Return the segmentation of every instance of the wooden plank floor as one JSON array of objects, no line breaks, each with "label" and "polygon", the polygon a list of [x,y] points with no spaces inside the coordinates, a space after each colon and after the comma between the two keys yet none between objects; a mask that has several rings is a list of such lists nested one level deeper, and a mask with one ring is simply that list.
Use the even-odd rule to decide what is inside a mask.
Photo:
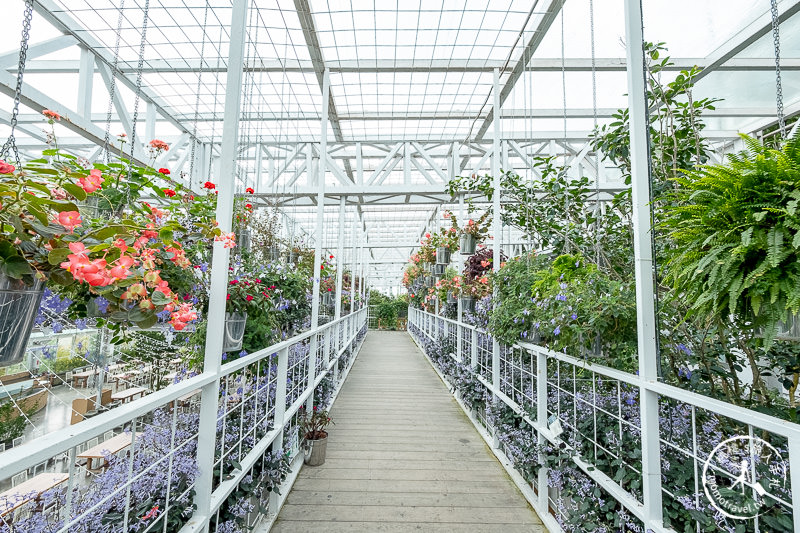
[{"label": "wooden plank floor", "polygon": [[382,532],[428,531],[467,532],[547,532],[539,519],[508,477],[427,361],[405,332],[370,331],[331,413],[335,423],[330,432],[326,462],[322,467],[303,467],[272,531],[281,532],[334,532],[347,531]]}]

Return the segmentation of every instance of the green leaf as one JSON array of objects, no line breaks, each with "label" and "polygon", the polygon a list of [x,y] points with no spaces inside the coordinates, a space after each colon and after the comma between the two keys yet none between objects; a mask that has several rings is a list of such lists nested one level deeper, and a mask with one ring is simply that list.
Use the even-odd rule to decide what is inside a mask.
[{"label": "green leaf", "polygon": [[52,265],[58,265],[62,262],[66,260],[68,255],[72,252],[67,248],[56,248],[49,252],[48,257],[48,262]]},{"label": "green leaf", "polygon": [[159,237],[165,244],[170,245],[173,243],[173,229],[166,227],[159,230]]},{"label": "green leaf", "polygon": [[48,220],[46,212],[38,205],[34,202],[29,202],[27,207],[31,214],[33,214],[39,222],[44,225],[47,225],[49,221]]},{"label": "green leaf", "polygon": [[33,270],[25,258],[18,255],[13,255],[13,256],[2,258],[0,260],[0,270],[9,277],[15,279],[22,279],[23,276],[33,274]]},{"label": "green leaf", "polygon": [[87,196],[86,192],[80,187],[74,184],[70,183],[64,183],[62,186],[66,191],[78,200],[82,201],[86,200]]},{"label": "green leaf", "polygon": [[156,325],[158,319],[156,315],[152,312],[148,312],[141,320],[136,321],[137,326],[142,329],[148,329]]}]

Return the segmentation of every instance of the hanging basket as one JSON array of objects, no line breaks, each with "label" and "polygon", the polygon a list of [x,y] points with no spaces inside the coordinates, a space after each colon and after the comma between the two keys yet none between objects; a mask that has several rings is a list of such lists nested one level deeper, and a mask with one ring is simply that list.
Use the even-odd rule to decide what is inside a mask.
[{"label": "hanging basket", "polygon": [[269,261],[277,261],[281,258],[280,249],[276,246],[265,247],[264,253],[266,257]]},{"label": "hanging basket", "polygon": [[786,322],[780,321],[778,325],[777,333],[775,338],[780,340],[795,341],[800,341],[800,316],[794,313],[790,313]]},{"label": "hanging basket", "polygon": [[4,366],[18,363],[22,361],[40,304],[45,286],[45,281],[36,280],[32,286],[27,285],[21,280],[15,280],[0,273],[0,366]]},{"label": "hanging basket", "polygon": [[249,252],[251,248],[251,242],[252,242],[250,229],[240,229],[236,234],[236,239],[237,245],[240,251],[245,252]]},{"label": "hanging basket", "polygon": [[432,272],[433,276],[437,277],[441,277],[445,275],[446,268],[447,264],[437,264],[433,265],[433,270]]},{"label": "hanging basket", "polygon": [[422,262],[424,263],[421,263],[423,271],[426,272],[431,272],[432,268],[432,264],[427,262]]},{"label": "hanging basket", "polygon": [[223,345],[223,352],[230,352],[242,349],[243,338],[247,319],[247,313],[233,312],[235,313],[226,313],[225,327]]},{"label": "hanging basket", "polygon": [[463,255],[471,255],[475,253],[477,244],[477,241],[474,235],[470,234],[465,234],[461,236],[460,243],[460,250]]},{"label": "hanging basket", "polygon": [[432,276],[425,276],[425,283],[426,287],[433,287],[435,284],[435,278]]},{"label": "hanging basket", "polygon": [[331,307],[334,305],[334,293],[331,291],[324,291],[322,301],[324,306]]},{"label": "hanging basket", "polygon": [[475,306],[476,301],[474,297],[470,296],[461,296],[459,299],[461,303],[463,312],[464,311],[474,312]]},{"label": "hanging basket", "polygon": [[458,300],[458,299],[454,293],[448,291],[447,296],[447,303],[450,304],[457,304]]},{"label": "hanging basket", "polygon": [[438,265],[447,265],[450,263],[451,251],[446,247],[437,247],[436,252],[436,261]]}]

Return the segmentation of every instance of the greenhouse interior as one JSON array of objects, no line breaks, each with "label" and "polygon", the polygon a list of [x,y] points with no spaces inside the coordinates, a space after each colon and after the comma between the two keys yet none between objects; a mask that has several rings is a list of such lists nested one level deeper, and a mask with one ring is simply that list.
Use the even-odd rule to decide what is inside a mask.
[{"label": "greenhouse interior", "polygon": [[800,0],[407,0],[3,0],[0,73],[0,533],[111,532],[477,532],[800,533],[800,406]]}]

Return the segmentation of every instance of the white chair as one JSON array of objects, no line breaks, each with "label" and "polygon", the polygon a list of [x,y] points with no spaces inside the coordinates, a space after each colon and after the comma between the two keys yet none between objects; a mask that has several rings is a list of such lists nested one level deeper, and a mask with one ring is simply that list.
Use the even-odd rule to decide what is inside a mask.
[{"label": "white chair", "polygon": [[69,371],[65,373],[65,380],[63,381],[69,385],[71,385],[73,377],[73,372]]},{"label": "white chair", "polygon": [[46,472],[47,462],[43,462],[34,466],[33,469],[32,475],[35,476],[42,473]]},{"label": "white chair", "polygon": [[103,440],[106,441],[114,437],[115,435],[116,434],[112,431],[106,431],[103,435]]},{"label": "white chair", "polygon": [[13,516],[13,520],[15,524],[19,524],[20,521],[26,520],[30,518],[32,514],[32,506],[29,502],[15,509]]},{"label": "white chair", "polygon": [[0,443],[0,453],[4,451],[5,451],[5,443]]},{"label": "white chair", "polygon": [[24,482],[27,481],[28,477],[27,471],[24,471],[17,474],[12,477],[12,487],[15,487]]},{"label": "white chair", "polygon": [[98,445],[99,443],[99,437],[95,437],[87,441],[87,448],[85,449],[90,449]]},{"label": "white chair", "polygon": [[12,440],[13,447],[16,447],[22,445],[24,438],[20,436]]}]

